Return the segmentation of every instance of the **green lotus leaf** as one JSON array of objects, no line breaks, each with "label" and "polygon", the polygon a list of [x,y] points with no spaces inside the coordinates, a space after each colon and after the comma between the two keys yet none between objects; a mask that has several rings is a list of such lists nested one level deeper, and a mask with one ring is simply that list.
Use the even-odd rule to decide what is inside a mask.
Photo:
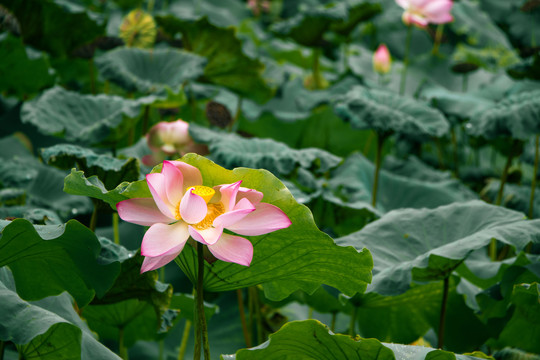
[{"label": "green lotus leaf", "polygon": [[217,2],[206,0],[189,0],[185,1],[171,3],[168,9],[169,12],[183,19],[199,19],[204,16],[208,17],[209,22],[214,25],[220,27],[238,26],[243,20],[250,16],[250,11],[244,2],[237,0],[225,0]]},{"label": "green lotus leaf", "polygon": [[150,191],[145,183],[137,182],[130,183],[128,182],[123,182],[118,185],[114,189],[108,190],[100,179],[95,175],[87,178],[83,171],[77,171],[76,169],[72,169],[71,173],[64,179],[64,191],[69,194],[76,195],[87,196],[91,198],[98,199],[103,201],[110,205],[113,210],[116,210],[116,204],[123,200],[134,197],[151,197]]},{"label": "green lotus leaf", "polygon": [[410,156],[406,159],[400,159],[391,155],[387,155],[384,160],[383,168],[389,172],[394,174],[412,179],[434,182],[444,181],[452,179],[452,174],[448,171],[441,171],[433,168],[423,162],[415,156]]},{"label": "green lotus leaf", "polygon": [[336,240],[338,244],[345,246],[354,246],[358,248],[367,248],[374,253],[373,281],[367,290],[384,295],[395,295],[403,293],[409,288],[412,281],[430,281],[441,280],[451,274],[473,251],[483,248],[490,243],[492,238],[513,247],[518,251],[522,251],[529,242],[539,243],[538,231],[540,226],[539,220],[526,221],[521,213],[500,207],[489,205],[480,201],[462,202],[439,207],[435,209],[412,209],[396,210],[391,212],[357,232]]},{"label": "green lotus leaf", "polygon": [[514,65],[519,62],[519,58],[516,52],[500,44],[493,46],[489,46],[481,48],[473,47],[461,44],[459,44],[456,48],[452,56],[454,63],[463,63],[484,69],[491,72],[497,72],[501,68],[505,68]]},{"label": "green lotus leaf", "polygon": [[[379,216],[388,211],[403,208],[433,208],[443,205],[475,199],[476,195],[456,180],[452,179],[430,181],[405,177],[381,170],[380,174],[377,210],[373,209],[374,213]],[[370,205],[373,180],[374,165],[360,153],[354,153],[346,159],[344,163],[334,171],[328,185],[335,195],[352,204],[363,202],[366,209],[372,209]]]},{"label": "green lotus leaf", "polygon": [[[538,13],[539,15],[538,8],[529,12],[518,11],[514,10],[504,14],[503,22],[509,23],[509,32],[516,41],[526,46],[530,46],[535,43],[535,39],[540,39],[540,31],[537,27],[533,26],[537,21]],[[513,3],[514,6],[519,6],[519,3]]]},{"label": "green lotus leaf", "polygon": [[13,273],[18,293],[24,300],[37,300],[66,291],[70,293],[81,307],[89,303],[96,294],[100,298],[112,285],[120,270],[119,264],[100,265],[97,260],[100,249],[100,244],[94,233],[75,220],[70,220],[67,224],[59,226],[53,225],[35,226],[26,220],[18,219],[11,222],[0,219],[0,226],[2,233],[0,240],[0,266],[9,266]]},{"label": "green lotus leaf", "polygon": [[469,132],[475,136],[481,136],[487,139],[493,139],[503,137],[525,140],[529,138],[531,134],[536,134],[540,133],[540,122],[537,120],[540,113],[540,90],[537,90],[510,95],[499,102],[493,107],[472,118],[470,122]]},{"label": "green lotus leaf", "polygon": [[97,154],[91,149],[69,144],[61,144],[46,148],[41,150],[41,156],[46,163],[50,164],[62,169],[70,169],[76,166],[79,170],[83,171],[86,177],[97,176],[104,184],[106,188],[113,188],[124,181],[134,181],[139,179],[139,166],[138,162],[135,158],[123,159],[118,159],[109,155]]},{"label": "green lotus leaf", "polygon": [[[242,186],[258,190],[265,194],[263,200],[280,208],[288,215],[292,222],[291,227],[264,235],[249,237],[254,246],[254,256],[250,267],[245,267],[237,264],[218,261],[211,264],[205,263],[204,288],[208,291],[224,291],[262,284],[268,299],[277,300],[285,298],[294,291],[301,289],[308,293],[315,291],[319,285],[324,284],[334,287],[351,296],[355,293],[362,293],[370,279],[371,259],[368,251],[357,252],[353,247],[337,247],[330,237],[317,229],[310,212],[305,206],[298,204],[280,181],[267,171],[239,168],[230,171],[220,167],[208,160],[195,154],[188,154],[181,159],[198,168],[202,174],[204,185],[211,186],[243,180]],[[194,266],[196,255],[194,249],[187,245],[176,259],[177,263],[188,277],[194,282],[196,270]],[[157,166],[154,171],[160,170]]]},{"label": "green lotus leaf", "polygon": [[59,57],[69,56],[76,48],[93,40],[97,37],[104,34],[105,26],[104,17],[73,1],[65,0],[35,0],[23,1],[0,0],[0,4],[5,6],[14,14],[21,26],[21,33],[24,43]]},{"label": "green lotus leaf", "polygon": [[373,129],[380,134],[396,133],[405,135],[412,138],[421,139],[427,137],[443,137],[448,131],[450,126],[441,112],[413,99],[396,94],[385,90],[369,89],[360,86],[356,86],[345,95],[336,99],[335,110],[340,117],[350,121],[353,127],[360,129]]},{"label": "green lotus leaf", "polygon": [[321,149],[311,148],[298,150],[290,148],[284,144],[271,139],[243,138],[238,135],[215,131],[195,125],[190,125],[190,134],[196,142],[208,144],[211,153],[216,162],[228,168],[232,168],[241,166],[252,168],[264,168],[278,175],[287,175],[297,168],[314,169],[319,172],[323,173],[338,165],[342,159]]},{"label": "green lotus leaf", "polygon": [[49,69],[48,59],[45,55],[25,47],[21,39],[14,36],[9,33],[0,33],[0,56],[2,59],[0,66],[0,91],[15,95],[19,97],[27,96],[38,92],[42,89],[53,85],[54,81],[53,73]]},{"label": "green lotus leaf", "polygon": [[289,322],[278,331],[270,336],[270,340],[254,348],[240,350],[234,355],[222,355],[222,360],[247,360],[264,358],[269,360],[290,358],[299,359],[364,359],[385,360],[402,359],[421,360],[426,359],[457,360],[472,360],[478,358],[471,356],[454,354],[449,352],[426,347],[383,343],[376,339],[353,338],[339,334],[334,334],[324,325],[316,320],[306,320]]},{"label": "green lotus leaf", "polygon": [[[530,205],[531,189],[530,185],[526,186],[516,184],[506,183],[504,189],[504,193],[501,204],[502,205],[508,208],[528,214]],[[500,180],[490,179],[482,190],[480,195],[487,201],[494,203],[499,191],[500,185]],[[540,218],[540,197],[535,197],[534,201],[533,214],[532,218]]]},{"label": "green lotus leaf", "polygon": [[70,359],[92,360],[97,358],[105,360],[120,360],[118,356],[96,340],[91,332],[75,311],[70,297],[65,293],[55,297],[51,297],[35,302],[27,302],[21,299],[15,291],[15,284],[8,268],[1,268],[0,273],[0,300],[3,310],[0,314],[0,341],[12,341],[17,347],[21,358],[37,358],[45,360]]},{"label": "green lotus leaf", "polygon": [[[507,346],[519,348],[532,353],[540,353],[540,345],[536,339],[536,334],[540,331],[539,327],[540,313],[540,304],[539,300],[540,294],[540,287],[538,282],[528,284],[524,283],[514,285],[511,300],[515,307],[513,314],[496,341],[490,345],[500,348]],[[522,330],[527,329],[527,331]]]},{"label": "green lotus leaf", "polygon": [[276,23],[271,27],[271,31],[282,37],[290,37],[296,42],[302,45],[312,47],[320,46],[324,32],[326,32],[332,23],[342,23],[347,20],[348,14],[348,10],[346,5],[341,3],[331,3],[326,5],[321,5],[313,7],[307,7],[300,9],[296,15],[284,21]]},{"label": "green lotus leaf", "polygon": [[513,48],[505,34],[485,12],[480,8],[479,4],[473,2],[469,0],[465,0],[454,4],[452,11],[455,21],[451,22],[449,25],[454,32],[467,37],[467,42],[472,45],[484,44],[501,45],[508,49]]},{"label": "green lotus leaf", "polygon": [[186,20],[169,15],[156,17],[157,22],[171,35],[181,33],[185,48],[190,51],[206,58],[207,62],[202,79],[206,82],[225,87],[243,97],[262,103],[270,99],[273,95],[274,91],[269,85],[263,74],[264,70],[264,65],[261,61],[251,58],[244,53],[241,41],[236,37],[234,28],[224,29],[211,24],[206,17],[196,20]]},{"label": "green lotus leaf", "polygon": [[40,97],[24,103],[21,112],[21,119],[23,123],[29,123],[37,127],[43,134],[63,137],[69,141],[85,144],[96,144],[110,141],[114,142],[127,134],[139,115],[141,108],[141,103],[116,96],[101,95],[82,95],[78,93],[65,90],[60,87],[55,87],[44,92]]},{"label": "green lotus leaf", "polygon": [[345,36],[349,36],[350,34],[356,27],[360,22],[368,21],[369,20],[378,14],[382,12],[381,4],[375,1],[351,1],[348,5],[348,19],[340,21],[331,24],[330,29],[331,30],[341,35]]},{"label": "green lotus leaf", "polygon": [[164,93],[168,91],[176,94],[182,91],[183,85],[188,81],[196,79],[203,74],[203,70],[206,60],[198,55],[175,49],[151,49],[125,48],[118,48],[108,52],[97,58],[95,62],[101,74],[105,78],[114,82],[128,91],[137,91],[144,94],[151,93]]}]

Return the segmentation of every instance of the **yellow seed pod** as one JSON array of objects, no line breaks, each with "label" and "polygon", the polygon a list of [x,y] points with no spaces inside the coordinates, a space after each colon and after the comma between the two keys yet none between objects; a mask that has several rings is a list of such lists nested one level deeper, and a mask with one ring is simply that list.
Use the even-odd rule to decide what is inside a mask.
[{"label": "yellow seed pod", "polygon": [[120,27],[120,36],[128,47],[148,48],[153,46],[156,38],[157,32],[156,24],[152,16],[140,9],[136,9],[127,14],[124,18]]}]

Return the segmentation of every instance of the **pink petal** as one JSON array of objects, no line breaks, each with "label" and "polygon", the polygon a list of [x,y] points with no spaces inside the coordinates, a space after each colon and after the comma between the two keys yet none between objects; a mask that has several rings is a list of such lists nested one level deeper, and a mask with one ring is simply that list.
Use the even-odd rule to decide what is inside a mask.
[{"label": "pink petal", "polygon": [[169,202],[166,193],[165,179],[162,173],[153,173],[146,175],[146,179],[151,193],[156,204],[160,211],[166,216],[174,219],[174,210],[173,206]]},{"label": "pink petal", "polygon": [[434,23],[441,23],[448,22],[454,19],[452,17],[450,14],[450,11],[453,5],[452,1],[446,0],[440,1],[433,1],[428,4],[424,7],[423,12],[426,16],[429,22]]},{"label": "pink petal", "polygon": [[181,161],[170,161],[174,165],[182,172],[184,185],[184,190],[190,187],[201,185],[203,185],[202,176],[198,168]]},{"label": "pink petal", "polygon": [[174,205],[179,204],[180,200],[181,200],[184,193],[183,190],[183,177],[182,173],[174,164],[169,161],[164,161],[162,171],[165,181],[165,186],[167,197],[170,203]]},{"label": "pink petal", "polygon": [[256,190],[243,187],[240,187],[236,197],[237,202],[238,201],[244,198],[247,198],[251,203],[255,205],[261,202],[263,198],[263,193]]},{"label": "pink petal", "polygon": [[167,252],[167,253],[160,256],[154,257],[145,257],[142,264],[140,272],[143,273],[149,271],[154,270],[163,266],[174,260],[182,250],[185,244],[185,243],[175,247]]},{"label": "pink petal", "polygon": [[200,196],[193,193],[193,189],[191,189],[185,193],[181,201],[180,206],[180,214],[182,219],[186,222],[190,224],[195,224],[200,222],[206,217],[208,210],[207,204],[204,199]]},{"label": "pink petal", "polygon": [[396,0],[397,5],[404,9],[407,9],[410,5],[410,1],[408,0]]},{"label": "pink petal", "polygon": [[280,209],[273,205],[265,203],[261,203],[256,206],[255,211],[247,215],[242,219],[234,224],[227,227],[230,230],[241,235],[252,236],[266,234],[281,229],[289,227],[291,222],[287,215]]},{"label": "pink petal", "polygon": [[197,241],[207,245],[211,245],[216,243],[222,235],[223,231],[223,227],[220,226],[216,227],[211,227],[207,229],[203,230],[198,230],[191,226],[189,226],[189,232],[192,238]]},{"label": "pink petal", "polygon": [[240,187],[241,181],[231,184],[221,185],[220,189],[221,197],[221,202],[225,208],[225,213],[233,209],[236,202],[236,196]]},{"label": "pink petal", "polygon": [[208,245],[209,251],[217,258],[224,261],[235,263],[246,266],[249,266],[253,257],[253,246],[250,241],[244,238],[237,236],[227,234],[223,234],[218,242],[212,245]]},{"label": "pink petal", "polygon": [[230,225],[233,225],[242,219],[247,215],[252,212],[256,210],[255,206],[246,198],[242,199],[235,205],[234,210],[225,213],[217,217],[213,222],[213,226],[220,226],[228,229]]},{"label": "pink petal", "polygon": [[156,223],[165,223],[167,224],[175,220],[165,216],[158,208],[152,198],[134,198],[122,201],[116,204],[119,216],[122,220],[144,226],[150,226]]},{"label": "pink petal", "polygon": [[402,18],[403,22],[407,25],[415,25],[422,28],[426,27],[428,24],[428,22],[425,18],[418,15],[407,12],[404,12]]},{"label": "pink petal", "polygon": [[172,249],[180,246],[181,244],[183,246],[189,237],[188,225],[184,221],[179,221],[174,224],[169,225],[158,223],[151,226],[144,236],[141,246],[141,255],[145,256],[154,257],[165,255]]}]

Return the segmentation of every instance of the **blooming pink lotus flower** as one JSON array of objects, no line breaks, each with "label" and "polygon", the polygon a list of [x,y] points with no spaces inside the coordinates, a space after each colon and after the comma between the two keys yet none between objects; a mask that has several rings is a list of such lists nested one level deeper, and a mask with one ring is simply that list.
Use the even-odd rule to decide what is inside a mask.
[{"label": "blooming pink lotus flower", "polygon": [[385,44],[381,44],[376,51],[373,56],[373,65],[374,69],[377,73],[384,74],[388,73],[391,68],[391,58],[390,53],[388,49]]},{"label": "blooming pink lotus flower", "polygon": [[142,162],[148,166],[153,166],[158,164],[166,158],[166,156],[178,154],[181,156],[188,152],[193,152],[197,146],[193,141],[188,132],[189,124],[179,118],[177,121],[171,122],[159,122],[150,129],[146,137],[149,148],[153,151],[153,154],[143,157]]},{"label": "blooming pink lotus flower", "polygon": [[404,23],[407,25],[413,24],[419,27],[426,27],[428,23],[439,24],[447,23],[453,21],[453,16],[449,13],[453,5],[452,0],[396,0],[396,3],[405,10],[402,17]]},{"label": "blooming pink lotus flower", "polygon": [[141,270],[143,272],[156,269],[172,261],[182,250],[189,237],[208,246],[209,251],[218,259],[249,266],[253,256],[253,247],[251,242],[243,237],[224,233],[224,228],[239,235],[251,236],[265,234],[291,226],[291,221],[283,211],[274,205],[261,202],[263,194],[256,190],[240,187],[241,181],[231,184],[220,185],[213,188],[202,185],[202,177],[198,169],[181,161],[163,161],[162,173],[153,173],[145,176],[153,198],[135,198],[122,201],[117,204],[118,215],[125,221],[150,227],[143,237],[140,253],[145,257]]}]

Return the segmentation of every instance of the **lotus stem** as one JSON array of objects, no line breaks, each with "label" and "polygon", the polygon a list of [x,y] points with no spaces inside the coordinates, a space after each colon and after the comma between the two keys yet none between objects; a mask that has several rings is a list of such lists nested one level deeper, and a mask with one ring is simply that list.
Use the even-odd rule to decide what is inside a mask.
[{"label": "lotus stem", "polygon": [[243,98],[244,97],[240,96],[239,95],[237,103],[237,107],[234,118],[233,119],[229,125],[228,128],[230,133],[232,130],[234,125],[237,121],[239,118],[241,114]]},{"label": "lotus stem", "polygon": [[[197,274],[196,300],[197,308],[197,321],[199,324],[198,328],[201,333],[197,334],[198,341],[202,341],[202,348],[205,360],[210,360],[210,351],[209,347],[207,326],[206,321],[204,309],[204,291],[203,287],[204,273],[204,255],[203,253],[204,249],[202,243],[197,242],[198,271]],[[199,357],[200,355],[200,346],[199,348]],[[198,354],[194,354],[195,358]]]},{"label": "lotus stem", "polygon": [[355,331],[355,327],[358,309],[358,307],[353,305],[353,308],[351,316],[349,330],[349,334],[351,337],[355,337],[356,333]]},{"label": "lotus stem", "polygon": [[468,75],[466,72],[463,76],[462,81],[462,92],[467,92],[468,88]]},{"label": "lotus stem", "polygon": [[439,53],[439,49],[442,38],[444,28],[444,24],[439,24],[437,27],[435,36],[434,43],[432,50],[432,55],[438,55]]},{"label": "lotus stem", "polygon": [[411,42],[412,34],[412,27],[413,26],[409,25],[407,31],[405,49],[405,53],[403,63],[403,67],[401,76],[400,87],[400,95],[403,95],[405,93],[406,79],[406,74],[408,69],[409,61],[410,46]]},{"label": "lotus stem", "polygon": [[112,216],[113,231],[113,235],[114,243],[118,245],[120,244],[119,231],[119,217],[118,213],[114,212]]},{"label": "lotus stem", "polygon": [[379,176],[380,169],[381,165],[382,153],[383,146],[386,136],[379,134],[377,134],[377,147],[374,178],[372,192],[372,207],[376,207]]},{"label": "lotus stem", "polygon": [[148,129],[149,118],[149,114],[150,106],[148,105],[146,105],[144,109],[143,119],[142,128],[142,133],[145,134],[147,133]]},{"label": "lotus stem", "polygon": [[335,328],[337,315],[337,312],[332,312],[331,325],[330,329],[331,329],[332,332],[335,332]]},{"label": "lotus stem", "polygon": [[4,341],[0,340],[0,360],[3,360],[4,359],[4,355],[5,343]]},{"label": "lotus stem", "polygon": [[439,326],[438,337],[438,349],[442,349],[444,345],[444,339],[445,321],[446,315],[447,305],[449,290],[449,276],[443,279],[443,296],[441,306]]},{"label": "lotus stem", "polygon": [[459,176],[459,157],[457,140],[456,133],[456,132],[453,126],[451,129],[451,139],[453,150],[454,170],[454,174],[457,179]]},{"label": "lotus stem", "polygon": [[97,224],[98,210],[98,206],[96,202],[94,202],[93,205],[94,205],[93,210],[90,221],[89,228],[91,230],[94,232],[95,232]]},{"label": "lotus stem", "polygon": [[190,333],[192,323],[190,320],[186,319],[186,323],[185,324],[181,342],[178,355],[178,360],[183,360],[184,358]]},{"label": "lotus stem", "polygon": [[250,289],[249,287],[250,294],[254,307],[255,315],[256,319],[257,335],[257,341],[259,345],[263,342],[263,338],[264,336],[263,331],[262,318],[260,308],[259,295],[258,291],[256,287],[251,287]]},{"label": "lotus stem", "polygon": [[314,311],[312,307],[310,306],[309,305],[308,314],[308,319],[313,319],[313,311]]},{"label": "lotus stem", "polygon": [[321,49],[317,47],[313,49],[313,58],[312,73],[314,84],[314,89],[316,90],[321,89],[322,85],[320,79],[320,57]]},{"label": "lotus stem", "polygon": [[536,134],[535,145],[535,156],[534,165],[533,176],[531,186],[531,192],[529,208],[529,214],[528,212],[529,219],[532,219],[534,214],[534,199],[537,180],[537,176],[539,161],[539,149],[540,135]]},{"label": "lotus stem", "polygon": [[125,348],[124,339],[124,327],[122,326],[120,327],[119,328],[119,333],[118,337],[119,347],[119,356],[124,360],[128,360],[128,352],[126,346]]},{"label": "lotus stem", "polygon": [[237,289],[237,298],[240,316],[244,338],[246,345],[248,348],[252,347],[251,340],[250,332],[249,332],[245,314],[245,310],[244,305],[242,289]]}]

